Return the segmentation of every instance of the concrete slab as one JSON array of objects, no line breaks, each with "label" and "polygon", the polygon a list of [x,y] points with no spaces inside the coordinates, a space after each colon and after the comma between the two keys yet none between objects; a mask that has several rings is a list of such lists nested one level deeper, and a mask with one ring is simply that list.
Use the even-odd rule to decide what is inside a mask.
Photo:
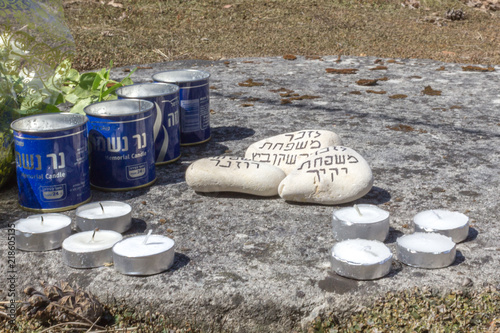
[{"label": "concrete slab", "polygon": [[[182,159],[175,164],[158,167],[158,182],[150,188],[122,193],[93,192],[93,200],[123,200],[133,206],[134,228],[126,234],[140,233],[150,228],[175,240],[177,245],[175,263],[172,269],[162,274],[146,277],[122,276],[111,267],[83,270],[64,267],[60,250],[39,253],[17,252],[18,290],[44,279],[50,282],[64,280],[79,284],[103,299],[109,296],[126,300],[132,305],[163,311],[173,317],[239,332],[287,332],[298,329],[320,313],[333,311],[339,315],[354,310],[387,291],[426,286],[440,290],[464,288],[470,278],[476,287],[500,283],[499,206],[500,136],[500,66],[492,72],[465,72],[461,65],[414,59],[377,60],[371,57],[343,57],[339,63],[334,56],[320,59],[246,58],[215,62],[197,61],[144,65],[132,75],[135,82],[149,81],[153,73],[174,68],[197,68],[211,72],[212,141],[202,145],[182,149]],[[394,262],[390,276],[374,281],[356,281],[342,278],[331,272],[328,256],[334,242],[331,230],[331,214],[336,207],[288,203],[278,197],[264,198],[224,193],[200,195],[189,189],[184,180],[184,173],[189,164],[199,158],[224,154],[242,156],[251,143],[269,136],[304,129],[331,129],[343,138],[345,144],[362,154],[372,166],[375,179],[373,190],[358,202],[378,205],[391,212],[391,231],[386,243],[394,251],[396,237],[411,233],[411,220],[418,211],[441,207],[467,214],[473,222],[468,240],[458,245],[458,259],[449,268],[430,270],[413,268]],[[0,192],[2,239],[7,239],[6,224],[29,214],[15,207],[17,190],[15,184]],[[283,87],[301,96],[308,95],[318,98],[283,101]],[[330,74],[325,68],[357,69],[357,74]],[[361,79],[379,79],[376,86],[360,86],[355,83]],[[423,94],[426,86],[442,92],[439,96]],[[263,85],[246,87],[237,84],[250,79]],[[118,68],[112,75],[119,79],[128,73]],[[6,272],[7,259],[2,259],[0,271]],[[6,242],[2,242],[4,258]]]}]

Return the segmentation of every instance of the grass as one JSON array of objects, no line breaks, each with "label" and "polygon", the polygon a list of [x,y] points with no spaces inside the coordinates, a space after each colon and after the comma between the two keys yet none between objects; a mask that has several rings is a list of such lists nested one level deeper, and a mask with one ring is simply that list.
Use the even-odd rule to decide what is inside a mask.
[{"label": "grass", "polygon": [[[479,291],[465,290],[442,293],[427,288],[410,290],[400,293],[388,293],[379,299],[370,307],[344,317],[339,317],[334,314],[318,318],[303,331],[308,333],[361,332],[464,332],[500,333],[500,292],[494,288],[489,287]],[[9,326],[6,319],[0,320],[0,328],[2,332],[75,332],[80,331],[87,332],[142,332],[146,333],[173,332],[177,333],[190,332],[225,332],[224,328],[203,327],[188,322],[180,323],[173,322],[167,314],[151,311],[141,312],[131,308],[123,303],[107,303],[106,312],[102,321],[94,323],[83,320],[73,321],[69,323],[61,323],[48,320],[42,320],[31,318],[25,314],[19,314],[15,326]]]},{"label": "grass", "polygon": [[[281,56],[286,54],[307,55],[346,55],[361,56],[366,55],[391,58],[425,58],[451,62],[493,64],[500,64],[500,20],[497,12],[488,13],[472,9],[457,0],[422,0],[419,9],[410,9],[401,5],[401,0],[263,0],[244,1],[238,0],[206,1],[182,0],[119,0],[114,1],[64,0],[64,6],[66,19],[75,40],[77,50],[74,65],[79,71],[106,67],[112,59],[116,66],[124,66],[185,59],[203,59],[214,60],[237,57]],[[466,20],[450,21],[444,19],[446,9],[463,9],[466,13]]]}]

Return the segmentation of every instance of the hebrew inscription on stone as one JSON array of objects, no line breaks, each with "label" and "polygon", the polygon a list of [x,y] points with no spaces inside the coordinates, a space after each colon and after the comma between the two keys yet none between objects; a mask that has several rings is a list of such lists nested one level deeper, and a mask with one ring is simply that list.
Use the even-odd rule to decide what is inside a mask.
[{"label": "hebrew inscription on stone", "polygon": [[209,160],[214,163],[216,167],[224,168],[228,168],[232,166],[238,169],[259,169],[260,165],[257,162],[239,157],[225,156],[219,156],[215,157],[210,157]]}]

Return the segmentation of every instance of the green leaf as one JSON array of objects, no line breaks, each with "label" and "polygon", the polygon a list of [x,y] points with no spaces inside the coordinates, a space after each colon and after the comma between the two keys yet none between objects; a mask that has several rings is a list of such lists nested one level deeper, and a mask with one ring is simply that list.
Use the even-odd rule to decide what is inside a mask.
[{"label": "green leaf", "polygon": [[95,78],[97,75],[97,73],[93,72],[89,73],[82,74],[80,77],[79,84],[78,86],[82,89],[91,91],[92,89]]},{"label": "green leaf", "polygon": [[68,73],[66,77],[67,80],[71,81],[76,83],[79,82],[80,76],[79,72],[76,70],[72,68],[68,71]]},{"label": "green leaf", "polygon": [[71,108],[71,112],[74,113],[85,114],[83,110],[85,107],[93,103],[94,102],[93,98],[89,97],[87,98],[81,99]]},{"label": "green leaf", "polygon": [[97,90],[101,89],[103,83],[105,83],[105,79],[104,78],[101,74],[102,73],[96,73],[99,74],[95,76],[92,86],[92,90]]}]

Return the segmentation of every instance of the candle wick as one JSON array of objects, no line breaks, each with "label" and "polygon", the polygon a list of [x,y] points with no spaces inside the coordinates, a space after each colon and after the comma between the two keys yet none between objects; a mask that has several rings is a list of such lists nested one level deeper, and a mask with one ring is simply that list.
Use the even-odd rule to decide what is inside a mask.
[{"label": "candle wick", "polygon": [[360,210],[358,206],[358,205],[355,204],[354,207],[357,212],[359,215],[359,216],[363,216],[363,215]]},{"label": "candle wick", "polygon": [[143,244],[147,244],[149,238],[152,233],[152,229],[150,229],[143,242]]},{"label": "candle wick", "polygon": [[41,224],[43,225],[44,221],[43,215],[40,216],[41,220]]},{"label": "candle wick", "polygon": [[95,228],[92,236],[91,242],[94,242],[94,238],[97,231],[99,231],[99,228]]},{"label": "candle wick", "polygon": [[101,207],[103,215],[105,213],[103,205],[102,206],[101,202],[99,202],[100,207]]},{"label": "candle wick", "polygon": [[432,211],[439,219],[443,219],[442,218],[436,211],[432,210]]}]

